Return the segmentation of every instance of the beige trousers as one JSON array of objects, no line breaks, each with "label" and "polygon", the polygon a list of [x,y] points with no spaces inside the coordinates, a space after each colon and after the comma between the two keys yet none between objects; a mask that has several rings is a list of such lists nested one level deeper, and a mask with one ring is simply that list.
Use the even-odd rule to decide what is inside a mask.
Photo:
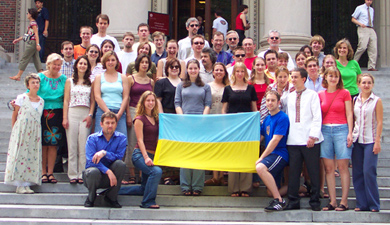
[{"label": "beige trousers", "polygon": [[[130,168],[134,168],[134,166],[131,159],[132,159],[132,154],[134,150],[134,148],[137,142],[137,140],[134,128],[134,124],[129,128],[128,126],[127,132],[128,144],[126,152],[125,161],[127,167]],[[130,112],[132,120],[134,120],[135,119],[136,109],[135,107],[131,107],[130,105]]]},{"label": "beige trousers", "polygon": [[377,55],[377,36],[375,30],[372,28],[367,28],[369,27],[364,28],[359,26],[358,29],[358,36],[359,40],[357,49],[354,58],[354,60],[359,61],[359,60],[363,53],[367,50],[367,53],[369,58],[368,65],[368,69],[375,69],[376,67]]},{"label": "beige trousers", "polygon": [[88,116],[89,112],[89,108],[82,106],[78,106],[69,108],[68,117],[69,127],[66,131],[67,140],[68,148],[68,175],[69,179],[82,179],[82,172],[85,168],[86,160],[86,153],[85,149],[87,137],[89,136],[91,129],[86,127],[86,122],[82,122]]},{"label": "beige trousers", "polygon": [[42,70],[42,65],[39,57],[39,53],[36,48],[36,42],[35,40],[31,40],[26,43],[26,48],[23,54],[21,61],[20,59],[19,70],[25,71],[26,68],[31,58],[33,59],[33,62],[37,71],[40,72],[38,71]]},{"label": "beige trousers", "polygon": [[229,193],[240,192],[246,192],[250,193],[252,190],[252,184],[253,174],[251,173],[245,173],[229,172],[228,175],[228,191]]}]

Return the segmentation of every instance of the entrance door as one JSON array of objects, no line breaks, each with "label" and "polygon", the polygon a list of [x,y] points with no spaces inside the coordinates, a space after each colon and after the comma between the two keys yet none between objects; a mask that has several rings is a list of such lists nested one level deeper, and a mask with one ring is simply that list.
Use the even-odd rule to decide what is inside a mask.
[{"label": "entrance door", "polygon": [[196,17],[201,16],[203,20],[203,25],[205,29],[205,38],[210,41],[212,33],[212,25],[214,18],[215,20],[214,11],[216,9],[222,9],[222,17],[228,21],[229,25],[229,30],[234,28],[234,24],[238,6],[241,2],[241,0],[177,0],[172,0],[173,16],[173,35],[175,39],[179,40],[188,36],[188,32],[186,28],[185,23],[189,17]]},{"label": "entrance door", "polygon": [[45,53],[45,57],[53,52],[60,53],[60,47],[62,42],[67,40],[72,42],[75,44],[80,44],[81,40],[79,36],[79,28],[82,26],[90,26],[94,28],[95,34],[97,30],[95,23],[96,16],[101,13],[101,0],[60,0],[58,1],[45,1],[45,6],[49,11],[50,15],[49,32],[48,30],[49,36],[46,41]]},{"label": "entrance door", "polygon": [[[351,43],[352,47],[356,50],[358,42],[357,29],[355,24],[351,22],[351,16],[357,6],[363,4],[363,1],[350,1],[328,0],[319,1],[317,0],[311,0],[312,8],[312,35],[319,34],[325,39],[326,45],[324,50],[325,54],[332,54],[334,46],[339,40],[343,38],[347,38]],[[362,57],[362,58],[359,62],[361,67],[367,67],[367,52]]]}]

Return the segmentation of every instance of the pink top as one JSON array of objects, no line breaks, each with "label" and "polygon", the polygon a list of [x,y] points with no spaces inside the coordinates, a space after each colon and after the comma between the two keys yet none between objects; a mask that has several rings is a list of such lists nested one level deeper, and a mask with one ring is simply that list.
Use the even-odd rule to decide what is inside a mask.
[{"label": "pink top", "polygon": [[153,88],[151,84],[151,80],[149,83],[145,84],[141,84],[136,82],[133,75],[131,75],[133,79],[134,83],[130,90],[130,106],[132,107],[136,107],[141,96],[145,91],[153,91]]},{"label": "pink top", "polygon": [[327,90],[321,91],[319,92],[319,96],[321,105],[322,117],[322,124],[346,124],[347,122],[345,106],[345,102],[347,101],[351,101],[351,97],[349,91],[346,89],[338,89],[338,90],[332,93],[328,93]]},{"label": "pink top", "polygon": [[36,38],[33,30],[33,26],[36,26],[38,30],[38,26],[36,22],[37,21],[31,21],[29,26],[28,29],[27,34],[31,36],[30,40],[36,40]]}]

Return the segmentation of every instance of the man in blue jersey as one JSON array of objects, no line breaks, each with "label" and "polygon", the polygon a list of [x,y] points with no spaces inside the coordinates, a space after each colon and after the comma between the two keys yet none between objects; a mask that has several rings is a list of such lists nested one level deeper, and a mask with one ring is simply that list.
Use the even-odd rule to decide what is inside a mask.
[{"label": "man in blue jersey", "polygon": [[261,127],[261,142],[265,139],[266,147],[265,151],[261,154],[260,158],[256,162],[256,169],[258,174],[272,195],[274,199],[269,206],[265,208],[265,211],[278,211],[283,210],[286,206],[286,202],[281,196],[278,189],[280,187],[281,177],[284,167],[288,165],[288,153],[286,145],[289,128],[289,118],[284,112],[279,110],[280,100],[280,95],[275,91],[270,91],[266,93],[266,105],[270,113],[265,119]]}]

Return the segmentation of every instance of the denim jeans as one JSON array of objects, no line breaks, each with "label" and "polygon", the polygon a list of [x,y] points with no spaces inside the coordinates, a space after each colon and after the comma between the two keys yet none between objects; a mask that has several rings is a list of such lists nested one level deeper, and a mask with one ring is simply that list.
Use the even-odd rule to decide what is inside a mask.
[{"label": "denim jeans", "polygon": [[[143,199],[142,202],[141,207],[146,208],[156,204],[156,198],[158,185],[162,175],[162,171],[160,167],[156,166],[147,166],[140,150],[135,148],[132,157],[132,161],[135,167],[142,171],[142,182],[140,186],[131,186],[121,187],[121,188],[118,194],[123,195],[143,195]],[[148,153],[148,156],[153,160],[154,156],[153,154]]]},{"label": "denim jeans", "polygon": [[[124,112],[117,124],[116,131],[120,132],[126,136],[127,136],[127,131],[126,116],[126,112]],[[104,112],[98,107],[97,109],[95,123],[95,131],[93,132],[100,132],[102,129],[100,125],[101,117]],[[115,113],[116,114],[117,114],[119,110],[111,109],[109,109],[110,111]]]},{"label": "denim jeans", "polygon": [[183,192],[192,190],[193,191],[198,191],[202,192],[204,186],[205,178],[205,171],[203,170],[190,169],[184,168],[180,168],[180,183],[181,189]]},{"label": "denim jeans", "polygon": [[347,147],[348,124],[339,124],[341,125],[332,126],[326,125],[322,125],[322,132],[324,140],[321,144],[321,151],[320,156],[321,158],[332,159],[336,158],[337,160],[342,159],[351,159],[352,149],[352,145],[351,147]]}]

